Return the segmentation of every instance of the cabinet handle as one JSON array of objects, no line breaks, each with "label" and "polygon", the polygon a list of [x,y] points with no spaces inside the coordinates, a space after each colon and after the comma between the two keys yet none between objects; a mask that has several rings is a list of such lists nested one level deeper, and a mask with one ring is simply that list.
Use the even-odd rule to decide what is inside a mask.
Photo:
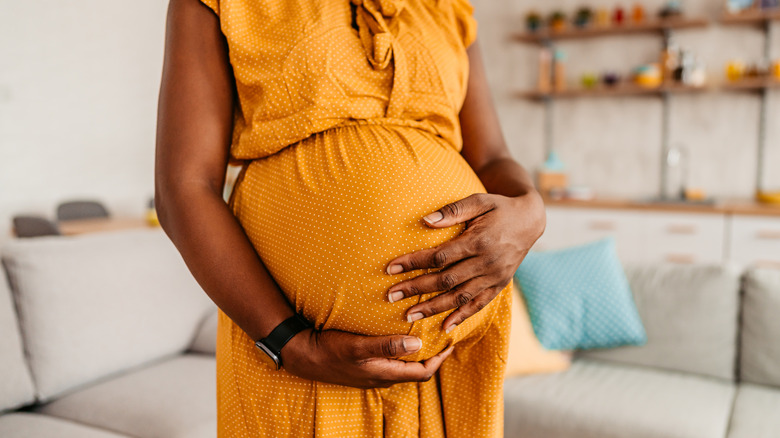
[{"label": "cabinet handle", "polygon": [[682,264],[690,264],[695,263],[695,256],[688,254],[667,254],[665,258],[667,262]]},{"label": "cabinet handle", "polygon": [[766,240],[770,239],[772,240],[776,240],[780,239],[780,230],[759,230],[757,233],[757,238],[759,239]]},{"label": "cabinet handle", "polygon": [[616,227],[615,223],[611,221],[591,221],[588,227],[592,230],[605,231],[615,231]]},{"label": "cabinet handle", "polygon": [[666,232],[670,234],[687,235],[696,234],[698,228],[694,225],[682,224],[672,224],[666,227]]}]

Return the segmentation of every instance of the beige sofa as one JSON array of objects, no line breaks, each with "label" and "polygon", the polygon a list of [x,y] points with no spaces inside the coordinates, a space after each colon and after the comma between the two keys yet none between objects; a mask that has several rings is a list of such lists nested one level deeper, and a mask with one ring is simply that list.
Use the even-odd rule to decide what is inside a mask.
[{"label": "beige sofa", "polygon": [[625,266],[638,309],[648,334],[648,343],[642,347],[628,347],[578,354],[570,370],[559,374],[512,378],[505,381],[505,436],[512,438],[780,438],[780,270],[750,269],[745,274],[726,267],[658,265],[654,266]]},{"label": "beige sofa", "polygon": [[101,438],[117,437],[212,438],[216,436],[215,359],[216,307],[193,279],[175,248],[159,228],[73,237],[49,237],[13,240],[2,248],[2,260],[6,276],[0,279],[0,349],[0,438],[58,437]]},{"label": "beige sofa", "polygon": [[[5,277],[0,283],[0,438],[72,437],[209,438],[216,437],[215,359],[216,307],[194,281],[175,248],[160,229],[150,229],[88,235],[13,240],[0,249]],[[579,354],[570,370],[559,374],[511,378],[505,382],[505,436],[509,438],[619,437],[710,438],[780,438],[780,342],[780,270],[750,270],[745,273],[717,266],[627,266],[626,270],[649,338],[647,346]]]}]

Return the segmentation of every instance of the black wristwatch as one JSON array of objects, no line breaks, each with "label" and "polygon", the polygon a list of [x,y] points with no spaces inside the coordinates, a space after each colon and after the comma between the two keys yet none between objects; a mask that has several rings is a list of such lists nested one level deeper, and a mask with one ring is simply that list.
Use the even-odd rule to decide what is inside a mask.
[{"label": "black wristwatch", "polygon": [[262,357],[265,363],[277,370],[281,369],[281,350],[288,341],[302,330],[312,327],[310,323],[299,314],[295,315],[287,319],[274,328],[268,336],[254,343],[263,353]]}]

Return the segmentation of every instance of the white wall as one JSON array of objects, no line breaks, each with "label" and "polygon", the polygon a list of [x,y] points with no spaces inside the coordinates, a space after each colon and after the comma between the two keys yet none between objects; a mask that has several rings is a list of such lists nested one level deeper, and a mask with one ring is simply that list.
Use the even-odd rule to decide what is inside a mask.
[{"label": "white wall", "polygon": [[[117,215],[140,215],[153,191],[154,138],[157,96],[162,62],[166,0],[140,0],[130,3],[105,0],[0,0],[0,223],[0,243],[8,234],[11,214],[26,212],[53,216],[56,203],[70,197],[98,197]],[[591,185],[602,195],[651,196],[657,193],[660,156],[660,100],[652,98],[576,99],[555,105],[556,147],[571,170],[573,182]],[[694,163],[690,182],[714,195],[748,197],[753,190],[758,99],[751,95],[714,94],[673,97],[672,142],[690,146]],[[512,91],[533,87],[536,79],[536,48],[510,42],[507,35],[523,26],[523,16],[531,7],[547,13],[556,6],[570,12],[580,5],[580,0],[472,0],[480,26],[479,34],[495,99],[512,152],[524,165],[535,169],[544,159],[543,112],[540,104],[511,98]],[[565,43],[570,59],[569,71],[573,77],[586,70],[610,67],[626,71],[636,64],[656,60],[660,39],[651,35]],[[701,54],[713,78],[721,79],[724,61],[746,52],[759,56],[761,41],[758,30],[713,26],[707,30],[680,31],[678,41]],[[780,188],[780,154],[780,134],[778,90],[773,92],[771,103],[767,185]],[[686,0],[691,14],[717,17],[722,0]],[[775,57],[780,56],[780,31],[774,28]],[[612,0],[591,0],[590,5],[613,5]],[[647,0],[649,9],[655,10],[663,0]]]},{"label": "white wall", "polygon": [[74,197],[93,197],[104,201],[112,212],[119,215],[141,215],[153,193],[153,169],[156,108],[162,62],[165,14],[167,2],[163,0],[141,0],[130,2],[99,0],[38,0],[30,1],[0,0],[0,154],[0,242],[9,234],[11,215],[24,212],[40,214],[53,218],[56,204],[62,200]]}]

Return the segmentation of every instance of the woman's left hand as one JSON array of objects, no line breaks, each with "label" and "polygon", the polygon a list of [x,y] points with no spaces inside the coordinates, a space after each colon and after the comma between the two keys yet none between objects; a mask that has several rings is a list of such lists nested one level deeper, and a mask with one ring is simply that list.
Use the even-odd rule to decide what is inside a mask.
[{"label": "woman's left hand", "polygon": [[396,284],[388,290],[388,301],[393,302],[416,295],[442,291],[440,295],[411,307],[406,314],[407,320],[411,322],[456,308],[443,322],[443,328],[448,332],[467,318],[485,307],[509,282],[531,247],[544,231],[546,220],[542,197],[535,190],[519,197],[510,197],[494,194],[478,193],[447,205],[423,218],[425,223],[431,228],[444,228],[460,223],[466,223],[466,229],[457,237],[436,247],[404,255],[395,259],[388,264],[387,273],[392,275],[420,269],[433,268],[443,268],[436,272],[422,275]]}]

